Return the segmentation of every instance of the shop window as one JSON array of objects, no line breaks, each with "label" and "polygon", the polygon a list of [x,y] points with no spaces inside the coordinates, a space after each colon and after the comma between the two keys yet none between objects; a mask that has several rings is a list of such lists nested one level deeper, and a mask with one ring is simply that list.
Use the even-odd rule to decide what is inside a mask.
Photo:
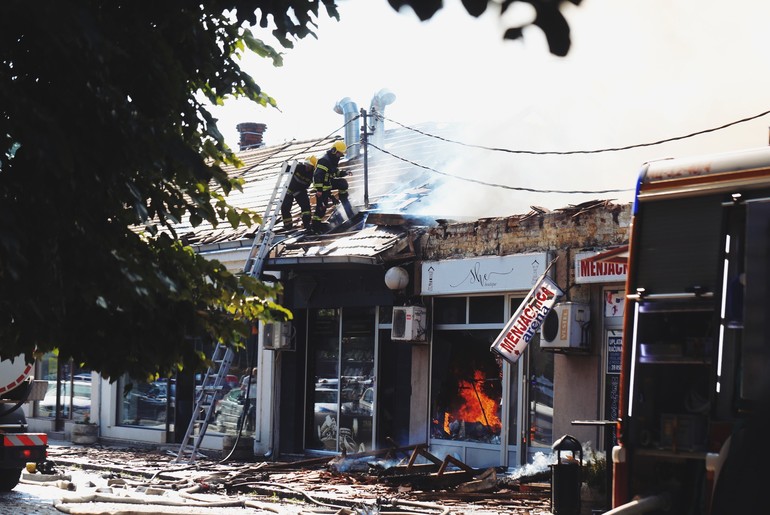
[{"label": "shop window", "polygon": [[312,425],[308,430],[306,445],[311,449],[334,451],[359,452],[371,450],[373,439],[373,416],[375,409],[374,370],[375,308],[346,308],[342,310],[319,310],[311,314],[310,325],[311,343],[311,377],[315,375],[315,383],[309,394],[308,408],[313,408]]},{"label": "shop window", "polygon": [[176,385],[174,379],[168,380],[164,379],[149,383],[131,378],[125,375],[118,382],[118,425],[127,425],[147,427],[166,430],[167,412],[173,417],[176,395]]},{"label": "shop window", "polygon": [[496,323],[505,323],[504,316],[505,302],[503,296],[483,296],[479,297],[469,297],[469,324]]},{"label": "shop window", "polygon": [[499,444],[502,427],[501,417],[502,383],[502,362],[489,349],[491,343],[498,334],[497,330],[436,331],[434,335],[431,411],[431,438]]},{"label": "shop window", "polygon": [[536,341],[528,346],[529,360],[529,397],[530,409],[529,413],[530,431],[530,445],[537,446],[551,446],[553,437],[552,429],[553,421],[554,375],[554,354],[540,349]]},{"label": "shop window", "polygon": [[436,325],[445,324],[464,324],[467,322],[466,317],[466,307],[467,297],[438,297],[434,299],[434,316]]},{"label": "shop window", "polygon": [[82,421],[90,417],[91,407],[91,398],[92,376],[91,371],[74,366],[73,360],[59,363],[58,352],[49,352],[37,361],[36,378],[49,382],[44,399],[35,402],[35,415],[39,417],[56,418],[57,394],[58,389],[59,400],[60,420],[71,419],[77,421]]}]

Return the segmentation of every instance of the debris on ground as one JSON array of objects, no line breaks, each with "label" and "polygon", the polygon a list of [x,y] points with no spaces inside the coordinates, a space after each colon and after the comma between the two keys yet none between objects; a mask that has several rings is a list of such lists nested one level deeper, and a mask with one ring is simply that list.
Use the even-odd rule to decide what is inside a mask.
[{"label": "debris on ground", "polygon": [[[102,471],[109,483],[107,488],[73,497],[56,508],[66,513],[144,513],[142,506],[150,505],[159,510],[152,513],[210,513],[209,509],[217,509],[216,513],[261,513],[365,515],[389,512],[452,515],[467,514],[490,515],[509,514],[550,515],[550,484],[541,477],[511,479],[502,468],[475,469],[452,457],[441,460],[429,453],[425,444],[346,455],[324,456],[282,462],[266,461],[219,461],[206,457],[198,457],[194,463],[185,465],[173,463],[174,457],[152,449],[93,446],[53,446],[49,448],[49,458],[59,469],[66,466]],[[83,511],[89,505],[101,504],[104,511]],[[121,503],[123,511],[114,511],[113,505]]]}]

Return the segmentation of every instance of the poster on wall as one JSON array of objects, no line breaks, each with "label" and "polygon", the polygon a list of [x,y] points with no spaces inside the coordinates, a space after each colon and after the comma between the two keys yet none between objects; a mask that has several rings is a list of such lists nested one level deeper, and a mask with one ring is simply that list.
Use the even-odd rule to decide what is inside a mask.
[{"label": "poster on wall", "polygon": [[521,303],[516,311],[491,346],[490,349],[512,363],[516,362],[540,327],[556,301],[563,293],[551,278],[543,275],[536,283]]},{"label": "poster on wall", "polygon": [[610,375],[616,374],[620,374],[621,370],[622,337],[621,331],[615,330],[607,330],[607,368],[606,373]]},{"label": "poster on wall", "polygon": [[605,297],[604,301],[605,309],[605,317],[622,317],[624,313],[624,290],[608,290],[604,292]]}]

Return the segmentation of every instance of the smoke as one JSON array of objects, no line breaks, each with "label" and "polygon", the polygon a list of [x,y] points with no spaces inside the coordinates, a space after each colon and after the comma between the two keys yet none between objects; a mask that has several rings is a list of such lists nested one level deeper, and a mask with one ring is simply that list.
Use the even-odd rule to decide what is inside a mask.
[{"label": "smoke", "polygon": [[[533,457],[532,462],[512,470],[506,475],[510,479],[515,480],[544,473],[550,471],[550,466],[556,464],[557,454],[553,453],[536,452]],[[605,460],[604,454],[598,452],[593,449],[590,441],[582,444],[583,458],[582,465],[585,467],[589,466],[595,462]],[[572,452],[561,452],[562,461],[567,457],[571,457]],[[576,460],[580,456],[575,456]]]},{"label": "smoke", "polygon": [[546,454],[542,452],[538,452],[534,455],[532,463],[528,463],[520,467],[515,469],[509,473],[510,479],[519,479],[523,477],[531,476],[548,471],[550,466],[556,462],[556,454]]}]

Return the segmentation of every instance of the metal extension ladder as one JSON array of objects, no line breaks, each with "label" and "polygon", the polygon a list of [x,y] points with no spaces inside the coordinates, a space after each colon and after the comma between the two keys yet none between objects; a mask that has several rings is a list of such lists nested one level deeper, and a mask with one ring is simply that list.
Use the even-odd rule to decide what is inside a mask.
[{"label": "metal extension ladder", "polygon": [[[193,414],[175,461],[179,463],[187,457],[188,463],[192,463],[196,460],[197,454],[215,410],[216,402],[220,399],[227,374],[234,358],[234,354],[231,348],[225,344],[219,343],[215,348],[212,357],[212,364],[208,369],[196,394],[196,401]],[[196,434],[195,428],[199,429]]]},{"label": "metal extension ladder", "polygon": [[291,163],[287,162],[283,164],[261,222],[245,264],[244,272],[252,277],[259,278],[261,272],[275,236],[274,227],[281,210],[281,205],[288,189],[289,184],[296,168],[297,161]]},{"label": "metal extension ladder", "polygon": [[[196,397],[194,412],[177,456],[175,462],[179,463],[187,457],[188,464],[194,462],[215,410],[216,402],[220,399],[224,382],[234,358],[234,353],[228,345],[218,343],[212,357],[212,364],[208,369]],[[281,210],[281,206],[297,164],[296,160],[290,165],[287,161],[283,164],[250,251],[243,271],[250,276],[258,278],[261,272],[274,238],[274,227]]]}]

